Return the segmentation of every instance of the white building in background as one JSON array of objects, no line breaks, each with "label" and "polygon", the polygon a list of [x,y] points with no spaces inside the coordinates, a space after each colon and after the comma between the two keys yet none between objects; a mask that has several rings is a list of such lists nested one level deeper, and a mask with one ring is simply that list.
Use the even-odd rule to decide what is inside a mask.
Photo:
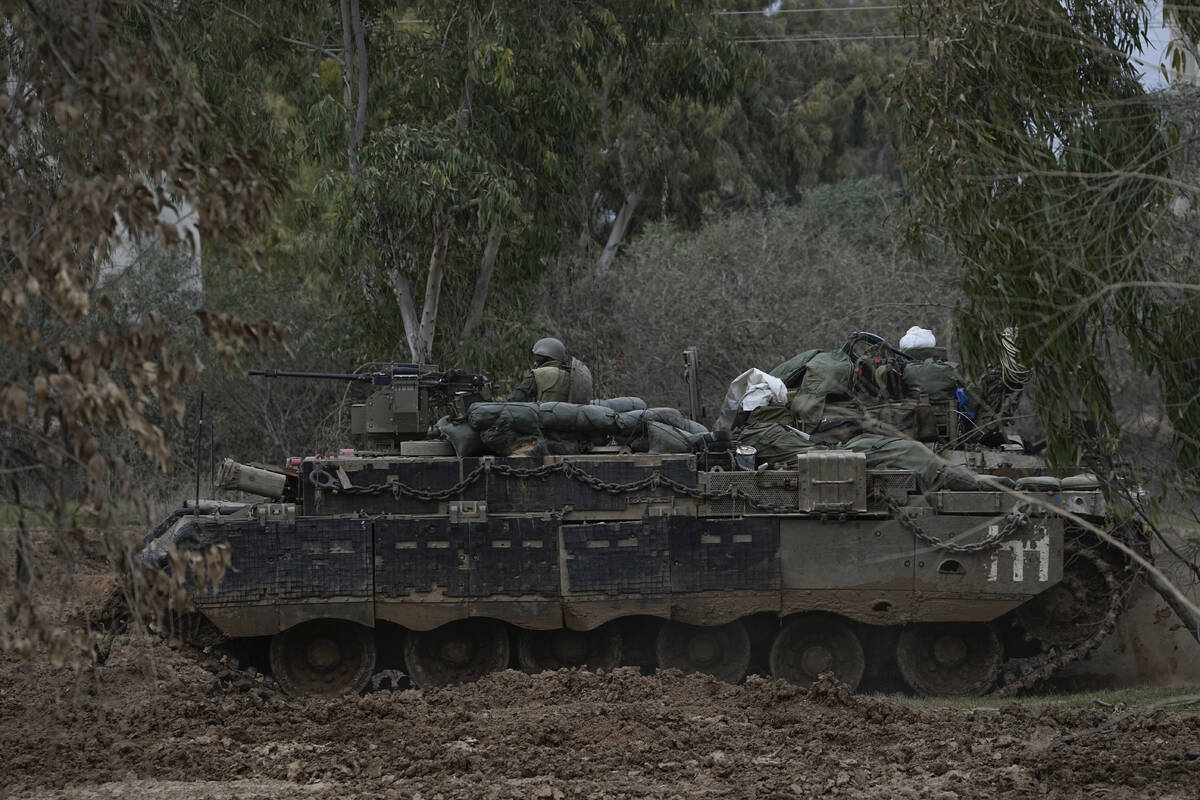
[{"label": "white building in background", "polygon": [[100,266],[100,279],[101,284],[124,277],[131,270],[142,271],[148,259],[170,258],[172,265],[174,292],[194,298],[196,307],[202,304],[203,284],[201,264],[202,244],[199,229],[198,212],[190,202],[183,200],[176,209],[165,205],[157,214],[160,222],[174,227],[179,236],[179,242],[154,240],[147,242],[141,242],[128,236],[122,223],[118,217],[120,244],[114,248],[108,260]]},{"label": "white building in background", "polygon": [[[1182,84],[1195,86],[1200,84],[1200,56],[1195,43],[1189,41],[1179,28],[1172,13],[1164,13],[1162,0],[1155,0],[1146,4],[1150,15],[1147,47],[1131,58],[1142,70],[1142,82],[1149,89],[1154,90]],[[1183,62],[1179,70],[1172,65],[1172,54],[1177,49],[1183,56]]]},{"label": "white building in background", "polygon": [[[1183,33],[1170,14],[1167,15],[1163,29],[1167,43],[1164,49],[1163,62],[1167,70],[1171,85],[1186,85],[1195,86],[1200,85],[1200,53],[1195,42],[1189,40]],[[1182,55],[1181,68],[1176,69],[1172,62],[1172,54],[1177,51]]]}]

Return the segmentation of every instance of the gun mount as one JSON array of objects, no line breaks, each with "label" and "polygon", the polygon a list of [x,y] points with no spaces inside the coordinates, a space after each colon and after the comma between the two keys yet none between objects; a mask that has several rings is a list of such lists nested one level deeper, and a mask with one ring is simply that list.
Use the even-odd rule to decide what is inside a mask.
[{"label": "gun mount", "polygon": [[364,401],[351,406],[351,435],[366,437],[369,450],[394,453],[403,450],[402,442],[425,440],[438,417],[448,413],[463,415],[472,403],[491,400],[493,384],[484,376],[455,369],[441,371],[434,365],[399,363],[387,365],[367,365],[383,369],[350,373],[333,373],[263,369],[251,369],[249,375],[270,378],[287,378],[347,381],[369,383],[376,388]]}]

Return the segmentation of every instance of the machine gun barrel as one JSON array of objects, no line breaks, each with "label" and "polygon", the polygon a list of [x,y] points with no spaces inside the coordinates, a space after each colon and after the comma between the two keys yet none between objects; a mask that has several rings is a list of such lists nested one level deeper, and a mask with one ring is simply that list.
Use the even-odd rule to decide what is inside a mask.
[{"label": "machine gun barrel", "polygon": [[334,373],[264,369],[252,369],[247,373],[251,376],[315,379],[326,380],[341,380],[367,382],[377,385],[386,385],[391,382],[392,378],[400,376],[417,376],[419,372],[419,365],[410,363],[393,364],[390,373],[380,372],[345,373]]},{"label": "machine gun barrel", "polygon": [[268,378],[299,378],[312,379],[366,381],[371,381],[374,376],[370,373],[333,373],[298,371],[277,370],[273,369],[252,369],[247,372],[251,376],[260,376]]}]

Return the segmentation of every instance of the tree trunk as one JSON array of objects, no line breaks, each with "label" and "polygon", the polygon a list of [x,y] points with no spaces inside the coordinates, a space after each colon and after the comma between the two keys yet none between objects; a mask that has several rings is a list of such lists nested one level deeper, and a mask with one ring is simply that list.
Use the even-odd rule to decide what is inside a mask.
[{"label": "tree trunk", "polygon": [[1195,614],[1183,603],[1179,599],[1176,593],[1168,586],[1151,570],[1147,570],[1146,574],[1151,587],[1155,589],[1165,602],[1175,613],[1181,622],[1196,640],[1200,644],[1200,618]]},{"label": "tree trunk", "polygon": [[351,114],[353,103],[354,38],[351,14],[350,0],[340,0],[340,11],[343,39],[342,75],[343,79],[343,98],[345,110],[345,120],[346,146],[349,169],[352,175],[358,176],[356,148],[354,146],[353,124]]},{"label": "tree trunk", "polygon": [[358,159],[358,151],[364,138],[367,110],[367,88],[368,82],[364,31],[359,0],[340,0],[343,41],[342,69],[343,73],[343,96],[346,113],[345,126],[347,140],[346,145],[349,171],[356,180],[360,175],[360,165]]},{"label": "tree trunk", "polygon": [[413,355],[419,363],[426,363],[432,351],[436,326],[436,321],[449,238],[452,226],[451,209],[445,208],[442,217],[438,222],[433,250],[430,257],[424,300],[419,329],[417,335],[417,344],[418,352]]},{"label": "tree trunk", "polygon": [[[357,168],[357,151],[361,146],[364,138],[367,113],[368,79],[364,29],[361,14],[359,0],[351,0],[351,22],[354,28],[355,42],[355,58],[358,82],[357,103],[352,140]],[[354,177],[359,177],[357,171]]]},{"label": "tree trunk", "polygon": [[619,247],[623,242],[632,221],[634,211],[641,198],[643,188],[640,184],[638,187],[626,193],[624,202],[614,222],[607,241],[598,263],[598,273],[604,273],[611,265]]},{"label": "tree trunk", "polygon": [[32,597],[33,568],[32,548],[30,536],[26,521],[19,477],[15,474],[10,478],[18,514],[18,529],[16,538],[15,559],[15,575],[18,586]]},{"label": "tree trunk", "polygon": [[411,359],[415,363],[421,363],[417,341],[418,323],[415,307],[415,303],[409,280],[397,267],[393,267],[388,270],[388,276],[399,308]]},{"label": "tree trunk", "polygon": [[461,332],[460,341],[467,341],[474,333],[480,322],[485,307],[490,284],[494,271],[498,251],[504,232],[499,226],[493,226],[489,231],[488,237],[475,284],[473,296],[466,319]]}]

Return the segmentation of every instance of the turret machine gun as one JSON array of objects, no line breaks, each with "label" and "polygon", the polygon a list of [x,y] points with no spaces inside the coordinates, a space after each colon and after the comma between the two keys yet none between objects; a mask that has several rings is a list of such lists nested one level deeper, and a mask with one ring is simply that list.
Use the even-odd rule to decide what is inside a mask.
[{"label": "turret machine gun", "polygon": [[436,366],[410,363],[368,366],[384,368],[377,371],[346,373],[304,372],[263,369],[250,370],[249,375],[270,378],[296,378],[352,381],[372,384],[376,389],[362,402],[351,405],[351,434],[365,437],[370,450],[388,453],[402,452],[402,442],[426,439],[433,424],[443,415],[464,416],[471,403],[491,400],[493,386],[483,375],[462,372],[456,368],[440,372]]}]

